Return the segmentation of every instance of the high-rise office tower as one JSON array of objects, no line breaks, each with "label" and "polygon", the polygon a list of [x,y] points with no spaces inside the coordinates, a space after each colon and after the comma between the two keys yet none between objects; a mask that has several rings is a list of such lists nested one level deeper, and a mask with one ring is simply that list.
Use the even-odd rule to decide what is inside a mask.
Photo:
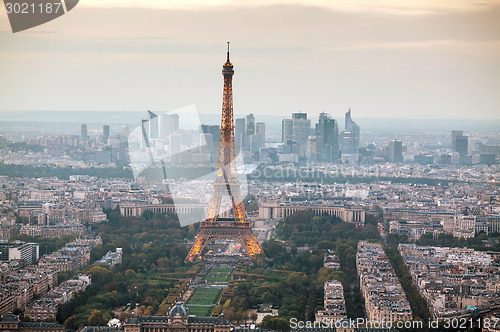
[{"label": "high-rise office tower", "polygon": [[200,133],[207,133],[212,134],[213,140],[213,144],[216,149],[219,147],[220,141],[221,132],[220,127],[219,125],[203,125],[202,123]]},{"label": "high-rise office tower", "polygon": [[128,138],[130,133],[129,128],[127,125],[123,125],[122,128],[120,136],[120,140],[118,154],[118,160],[121,161],[129,161],[128,144]]},{"label": "high-rise office tower", "polygon": [[159,120],[158,124],[159,128],[159,135],[158,133],[159,138],[164,139],[168,139],[170,134],[172,134],[179,130],[179,115],[177,114],[160,114],[159,116]]},{"label": "high-rise office tower", "polygon": [[327,114],[323,112],[319,116],[319,120],[316,126],[316,134],[318,137],[319,143],[321,147],[320,155],[321,161],[333,162],[338,160],[340,152],[339,149],[339,140],[338,125],[336,120],[332,118]]},{"label": "high-rise office tower", "polygon": [[293,135],[297,143],[302,144],[304,144],[311,133],[311,120],[307,119],[307,114],[303,113],[306,117],[296,118],[294,119],[293,124]]},{"label": "high-rise office tower", "polygon": [[345,129],[342,133],[341,138],[341,154],[349,154],[351,155],[359,153],[360,129],[356,122],[353,121],[351,117],[351,109],[345,114]]},{"label": "high-rise office tower", "polygon": [[255,127],[255,118],[253,114],[250,114],[246,116],[246,135],[245,150],[250,151],[251,149],[251,138],[255,133],[256,128]]},{"label": "high-rise office tower", "polygon": [[102,139],[103,143],[107,144],[109,137],[110,133],[110,129],[109,125],[104,125],[103,128],[103,134]]},{"label": "high-rise office tower", "polygon": [[[282,139],[285,144],[285,149],[291,153],[299,154],[301,157],[305,157],[306,149],[306,145],[307,139],[311,133],[311,123],[310,119],[307,119],[307,113],[292,113],[292,119],[284,119],[282,122]],[[292,147],[299,147],[295,148]]]},{"label": "high-rise office tower", "polygon": [[463,136],[463,131],[453,130],[451,136],[451,140],[452,152],[456,152],[456,137],[461,136]]},{"label": "high-rise office tower", "polygon": [[464,156],[468,154],[468,136],[458,136],[456,139],[456,152],[457,152],[462,156]]},{"label": "high-rise office tower", "polygon": [[293,140],[293,119],[283,119],[282,122],[282,142],[286,144],[287,144],[288,141]]},{"label": "high-rise office tower", "polygon": [[394,139],[389,141],[388,156],[388,161],[392,163],[396,163],[404,161],[403,160],[402,151],[403,153],[402,142],[400,139]]},{"label": "high-rise office tower", "polygon": [[86,141],[88,138],[87,125],[85,124],[81,124],[81,134],[80,136],[81,140]]},{"label": "high-rise office tower", "polygon": [[300,112],[298,113],[292,113],[292,119],[301,120],[299,119],[306,120],[307,120],[307,113],[304,113]]},{"label": "high-rise office tower", "polygon": [[246,128],[246,122],[245,118],[239,118],[235,119],[234,129],[235,135],[235,145],[237,150],[240,149],[245,149],[247,144],[246,143],[247,139]]},{"label": "high-rise office tower", "polygon": [[251,135],[250,138],[250,151],[254,153],[258,153],[260,150],[260,148],[265,147],[265,123],[259,122],[260,123],[256,123],[255,130],[255,134]]},{"label": "high-rise office tower", "polygon": [[261,135],[264,141],[265,141],[265,129],[266,131],[265,123],[261,122],[257,122],[259,123],[256,123],[256,134]]},{"label": "high-rise office tower", "polygon": [[120,138],[120,142],[125,144],[128,143],[129,129],[129,127],[125,125],[123,126],[122,127],[121,135]]},{"label": "high-rise office tower", "polygon": [[248,136],[249,136],[255,133],[255,118],[253,114],[248,114],[246,118],[247,132]]},{"label": "high-rise office tower", "polygon": [[157,139],[158,137],[158,116],[154,113],[148,110],[148,139]]},{"label": "high-rise office tower", "polygon": [[284,136],[285,140],[291,140],[299,144],[305,145],[307,139],[311,133],[311,121],[307,117],[307,113],[292,113],[292,119],[284,119],[282,124],[283,124],[282,132]]},{"label": "high-rise office tower", "polygon": [[314,162],[319,160],[322,152],[322,149],[321,138],[320,138],[316,136],[310,136],[307,138],[306,147],[306,157],[308,161],[312,161]]},{"label": "high-rise office tower", "polygon": [[[295,141],[299,144],[304,145],[306,142],[311,132],[311,122],[309,119],[300,117],[302,118],[297,118],[293,119],[293,137]],[[303,113],[301,114],[304,114],[307,118],[307,114]]]},{"label": "high-rise office tower", "polygon": [[456,152],[460,154],[460,156],[466,156],[468,153],[468,136],[464,136],[462,131],[452,131],[452,152]]}]

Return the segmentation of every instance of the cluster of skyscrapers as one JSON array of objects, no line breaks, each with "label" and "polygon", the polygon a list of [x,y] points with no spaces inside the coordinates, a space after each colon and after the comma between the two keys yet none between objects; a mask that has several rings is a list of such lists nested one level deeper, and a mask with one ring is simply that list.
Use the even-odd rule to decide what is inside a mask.
[{"label": "cluster of skyscrapers", "polygon": [[359,157],[360,127],[351,119],[351,109],[345,115],[345,129],[339,133],[338,122],[325,112],[321,113],[315,128],[311,128],[311,120],[307,118],[307,113],[293,113],[291,119],[283,119],[282,124],[282,141],[283,145],[282,152],[282,162],[286,157],[290,161],[297,161],[301,160],[329,162],[336,162],[340,161],[353,162],[357,162]]},{"label": "cluster of skyscrapers", "polygon": [[[406,161],[422,164],[449,164],[460,165],[483,164],[495,164],[499,149],[495,146],[483,144],[466,135],[460,130],[451,131],[451,149],[446,147],[433,150],[425,149],[415,143],[403,145],[403,139],[389,139],[385,144],[375,141],[360,148],[360,127],[352,118],[350,108],[345,114],[345,126],[341,131],[339,122],[327,113],[320,113],[316,124],[303,112],[292,113],[290,118],[281,119],[281,143],[271,130],[269,138],[266,134],[267,127],[264,122],[257,122],[254,113],[234,119],[234,139],[237,152],[242,154],[246,163],[257,161],[272,164],[282,162],[305,163],[339,163],[356,164],[399,163]],[[49,153],[60,153],[60,146],[70,146],[81,149],[72,154],[73,158],[98,164],[129,161],[129,151],[140,153],[148,160],[152,155],[156,160],[184,164],[213,164],[217,162],[221,130],[220,125],[199,124],[197,129],[186,129],[179,126],[180,115],[168,113],[156,114],[148,110],[147,117],[141,121],[139,127],[131,134],[127,125],[123,126],[120,134],[110,134],[110,125],[104,125],[101,130],[93,130],[89,132],[86,124],[81,124],[81,136],[39,137],[35,143],[49,148]]]},{"label": "cluster of skyscrapers", "polygon": [[253,114],[249,114],[244,118],[236,118],[234,130],[235,134],[235,143],[236,147],[240,147],[244,151],[248,151],[254,153],[259,153],[261,148],[265,147],[265,138],[266,140],[265,129],[266,131],[265,123],[261,122],[255,122],[255,118]]},{"label": "cluster of skyscrapers", "polygon": [[[192,130],[179,128],[179,115],[166,113],[158,115],[148,110],[148,118],[141,121],[141,137],[140,150],[145,151],[149,148],[155,157],[159,157],[166,161],[178,163],[193,163],[216,162],[217,158],[220,141],[221,129],[219,125],[213,125],[201,124],[197,130]],[[236,118],[234,121],[234,138],[237,151],[243,151],[247,154],[256,154],[260,153],[260,149],[265,147],[266,133],[266,125],[262,122],[256,122],[253,114],[250,114],[243,118]]]}]

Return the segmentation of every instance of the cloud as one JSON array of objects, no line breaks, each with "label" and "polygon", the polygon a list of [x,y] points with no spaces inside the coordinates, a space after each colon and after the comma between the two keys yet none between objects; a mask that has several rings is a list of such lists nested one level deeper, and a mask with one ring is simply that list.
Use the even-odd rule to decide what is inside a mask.
[{"label": "cloud", "polygon": [[[485,0],[481,1],[455,0],[421,0],[417,1],[411,0],[378,0],[380,1],[366,0],[349,1],[339,0],[288,0],[287,5],[314,6],[348,12],[378,12],[402,15],[418,15],[433,14],[454,11],[458,11],[465,12],[473,10],[483,10],[495,5],[500,5],[500,0]],[[175,1],[153,0],[86,0],[82,5],[92,7],[146,8],[165,9],[186,9],[193,10],[208,9],[216,7],[253,7],[279,5],[283,4],[282,0],[198,0],[179,0]]]},{"label": "cloud", "polygon": [[[189,10],[178,8],[166,10],[91,6],[82,1],[78,8],[57,20],[19,34],[0,33],[0,73],[7,78],[0,83],[0,109],[68,109],[115,110],[167,109],[193,103],[204,113],[216,113],[220,110],[221,80],[220,67],[225,58],[225,41],[232,41],[232,56],[235,66],[235,104],[239,113],[274,114],[286,115],[300,109],[309,112],[341,112],[346,106],[352,106],[360,116],[423,115],[439,111],[441,115],[487,117],[499,111],[500,102],[497,91],[500,84],[499,62],[500,54],[499,7],[488,6],[488,10],[462,11],[458,9],[433,15],[394,15],[385,11],[376,12],[331,10],[320,7],[321,1],[312,2],[319,6],[292,5],[244,6],[203,4]],[[396,6],[388,1],[377,1],[379,5]],[[356,1],[360,8],[367,5],[365,1]]]}]

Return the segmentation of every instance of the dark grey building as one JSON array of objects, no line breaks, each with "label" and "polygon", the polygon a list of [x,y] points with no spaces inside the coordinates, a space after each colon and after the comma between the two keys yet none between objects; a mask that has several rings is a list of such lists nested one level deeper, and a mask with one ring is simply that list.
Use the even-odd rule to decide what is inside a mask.
[{"label": "dark grey building", "polygon": [[394,139],[389,141],[388,156],[388,161],[391,163],[395,163],[402,162],[403,160],[403,156],[402,154],[403,150],[402,145],[402,141],[399,139]]},{"label": "dark grey building", "polygon": [[87,125],[85,124],[81,124],[81,134],[80,136],[81,140],[86,141],[88,138]]},{"label": "dark grey building", "polygon": [[451,141],[452,148],[452,152],[456,152],[460,154],[460,156],[464,156],[467,155],[468,151],[468,136],[463,135],[463,131],[452,131],[452,143]]},{"label": "dark grey building", "polygon": [[339,142],[339,138],[338,125],[336,120],[332,118],[327,114],[323,112],[319,116],[319,120],[316,126],[316,134],[319,138],[321,147],[320,158],[321,156],[321,161],[332,162],[338,161],[340,155]]},{"label": "dark grey building", "polygon": [[110,129],[109,125],[104,125],[103,128],[103,138],[102,136],[103,143],[107,144],[110,134]]}]

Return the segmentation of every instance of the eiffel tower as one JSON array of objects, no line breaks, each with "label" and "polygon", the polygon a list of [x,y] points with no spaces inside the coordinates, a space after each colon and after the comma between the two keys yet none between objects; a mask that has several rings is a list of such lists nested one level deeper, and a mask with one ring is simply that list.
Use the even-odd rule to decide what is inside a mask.
[{"label": "eiffel tower", "polygon": [[[206,220],[201,221],[200,232],[196,237],[195,242],[186,259],[188,261],[193,261],[199,258],[204,248],[210,243],[216,240],[233,240],[239,242],[246,250],[249,256],[252,257],[262,252],[262,248],[253,234],[251,224],[248,220],[242,199],[235,160],[234,122],[233,115],[232,82],[232,77],[234,73],[233,66],[229,58],[229,43],[228,41],[227,60],[223,67],[222,73],[224,78],[223,101],[222,109],[221,130],[218,165],[217,173],[212,196],[209,207]],[[227,194],[231,200],[234,217],[228,218],[224,218],[219,216],[222,199]]]}]

